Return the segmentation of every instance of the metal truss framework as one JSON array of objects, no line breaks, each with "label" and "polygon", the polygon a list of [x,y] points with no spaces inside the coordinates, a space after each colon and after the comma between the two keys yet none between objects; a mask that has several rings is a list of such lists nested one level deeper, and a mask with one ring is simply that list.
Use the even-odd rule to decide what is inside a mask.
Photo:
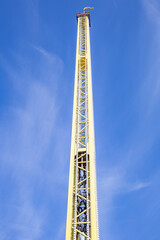
[{"label": "metal truss framework", "polygon": [[70,176],[69,183],[68,204],[67,219],[66,232],[66,240],[99,240],[97,201],[96,176],[95,157],[94,134],[92,87],[91,71],[90,48],[89,31],[90,21],[90,17],[89,13],[83,13],[81,14],[77,14],[78,25],[77,42],[76,64],[75,81],[74,98],[72,130],[71,152],[70,165]]}]

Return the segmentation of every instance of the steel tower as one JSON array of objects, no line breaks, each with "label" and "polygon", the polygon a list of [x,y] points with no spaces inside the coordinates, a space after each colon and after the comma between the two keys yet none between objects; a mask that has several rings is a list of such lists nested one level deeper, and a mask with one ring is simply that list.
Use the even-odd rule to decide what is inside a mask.
[{"label": "steel tower", "polygon": [[90,20],[90,13],[85,11],[86,7],[83,12],[77,14],[78,29],[77,34],[77,41],[76,60],[75,75],[74,98],[73,112],[71,145],[70,166],[68,201],[66,233],[66,240],[98,240],[99,238],[98,216],[97,201],[96,170],[95,159],[95,151],[94,128],[93,108],[92,87],[91,65],[90,48],[90,36],[89,29],[91,25]]}]

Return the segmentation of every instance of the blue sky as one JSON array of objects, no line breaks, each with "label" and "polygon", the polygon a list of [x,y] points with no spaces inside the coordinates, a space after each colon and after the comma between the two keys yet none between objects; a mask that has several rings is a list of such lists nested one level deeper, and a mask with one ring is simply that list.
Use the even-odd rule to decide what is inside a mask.
[{"label": "blue sky", "polygon": [[118,240],[160,240],[160,234],[160,169],[159,165],[160,147],[160,32],[160,0],[109,0],[105,1],[85,0],[74,1],[28,0],[1,1],[0,14],[0,117],[0,240],[63,240],[65,236],[65,228],[67,205],[68,184],[72,113],[76,43],[76,13],[81,12],[84,6],[92,6],[96,9],[91,11],[91,45],[95,122],[99,216],[100,233],[101,239]]}]

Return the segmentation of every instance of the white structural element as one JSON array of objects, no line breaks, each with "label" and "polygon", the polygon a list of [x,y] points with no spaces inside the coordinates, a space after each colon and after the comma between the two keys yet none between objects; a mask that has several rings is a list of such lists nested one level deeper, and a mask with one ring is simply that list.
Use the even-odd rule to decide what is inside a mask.
[{"label": "white structural element", "polygon": [[73,110],[72,131],[71,147],[70,166],[68,201],[66,232],[66,240],[99,240],[98,214],[97,199],[96,169],[95,160],[95,151],[94,128],[93,108],[92,85],[91,67],[90,46],[90,13],[85,11],[82,13],[78,13],[77,16],[78,25],[77,38],[76,66],[75,73],[74,100]]}]

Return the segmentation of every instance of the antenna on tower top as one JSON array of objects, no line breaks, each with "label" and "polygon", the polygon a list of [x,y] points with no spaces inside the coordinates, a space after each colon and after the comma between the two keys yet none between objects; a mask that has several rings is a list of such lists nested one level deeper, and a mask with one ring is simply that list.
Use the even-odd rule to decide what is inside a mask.
[{"label": "antenna on tower top", "polygon": [[92,7],[85,7],[84,9],[83,7],[83,11],[84,13],[86,9],[95,9]]}]

